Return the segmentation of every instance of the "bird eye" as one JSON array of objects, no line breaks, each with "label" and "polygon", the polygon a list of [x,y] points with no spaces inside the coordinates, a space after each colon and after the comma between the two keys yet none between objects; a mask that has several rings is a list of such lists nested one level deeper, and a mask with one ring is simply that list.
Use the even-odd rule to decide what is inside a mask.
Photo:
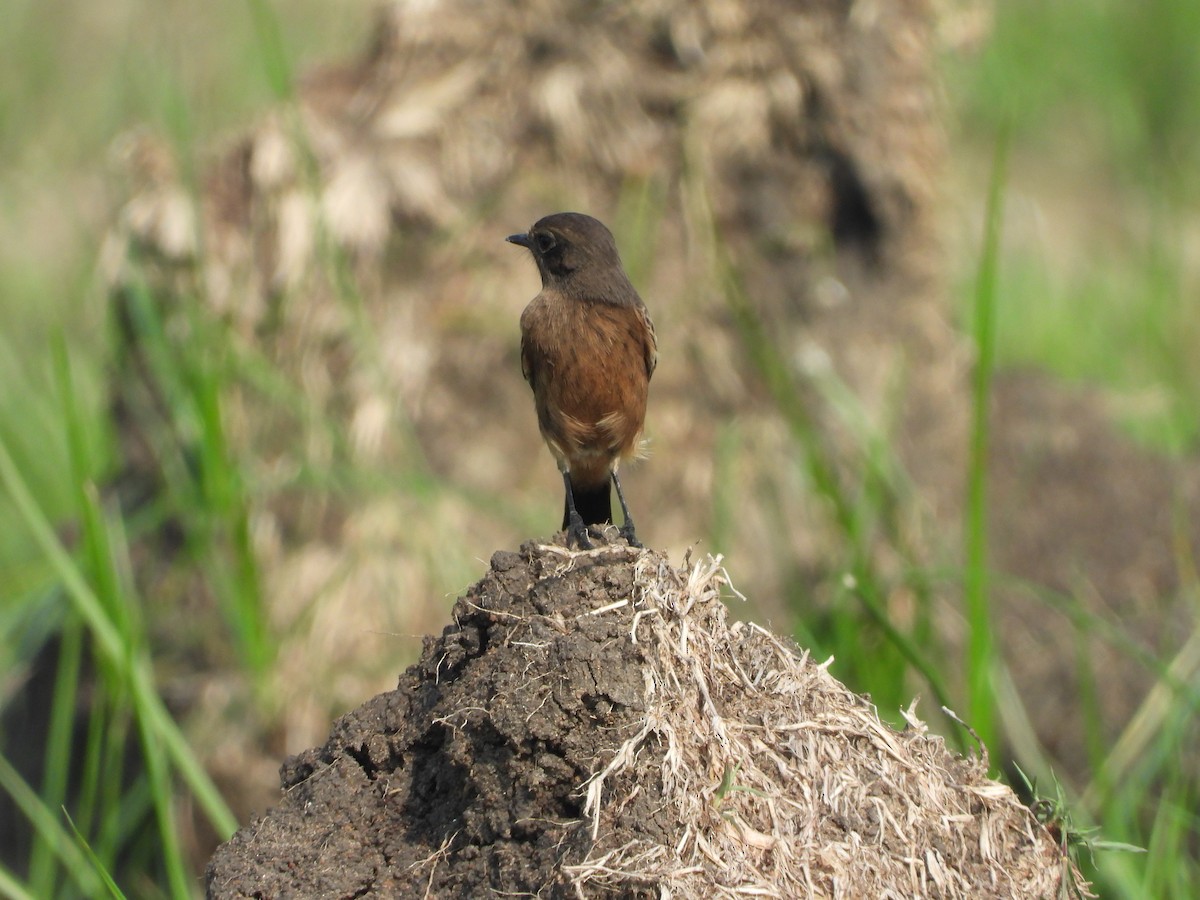
[{"label": "bird eye", "polygon": [[556,241],[553,235],[547,232],[539,232],[535,237],[535,242],[540,253],[546,253],[553,249],[556,245]]}]

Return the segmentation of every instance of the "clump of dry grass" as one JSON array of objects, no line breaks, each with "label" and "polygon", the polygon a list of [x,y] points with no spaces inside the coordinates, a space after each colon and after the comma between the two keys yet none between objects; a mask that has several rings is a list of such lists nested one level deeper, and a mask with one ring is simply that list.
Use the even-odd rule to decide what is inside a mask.
[{"label": "clump of dry grass", "polygon": [[[581,897],[600,887],[656,886],[661,896],[770,897],[1048,897],[1061,891],[1069,864],[1044,829],[1008,787],[987,777],[987,755],[965,759],[952,753],[909,710],[901,733],[881,722],[873,705],[828,674],[829,661],[819,664],[758,625],[730,621],[720,596],[729,583],[718,556],[677,570],[662,555],[647,552],[638,559],[634,601],[621,613],[630,615],[630,639],[644,648],[647,710],[644,725],[587,784],[585,808],[597,845],[585,861],[566,870]],[[625,813],[637,793],[662,790],[660,813],[676,823],[668,844],[649,839]]]}]

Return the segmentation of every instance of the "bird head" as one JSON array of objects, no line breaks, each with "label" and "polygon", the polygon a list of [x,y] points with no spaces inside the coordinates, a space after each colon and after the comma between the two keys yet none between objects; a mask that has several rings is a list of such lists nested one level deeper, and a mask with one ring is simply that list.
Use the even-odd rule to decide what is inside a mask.
[{"label": "bird head", "polygon": [[570,282],[608,276],[609,271],[613,269],[624,275],[613,235],[605,225],[593,217],[581,213],[565,212],[549,215],[539,220],[527,232],[508,236],[507,241],[527,248],[533,256],[540,272],[544,286],[566,287]]}]

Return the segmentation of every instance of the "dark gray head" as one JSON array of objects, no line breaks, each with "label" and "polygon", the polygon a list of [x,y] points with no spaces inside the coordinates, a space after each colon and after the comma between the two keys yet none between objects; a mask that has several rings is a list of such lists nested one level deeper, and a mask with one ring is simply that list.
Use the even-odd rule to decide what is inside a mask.
[{"label": "dark gray head", "polygon": [[573,297],[618,303],[640,302],[623,269],[613,235],[605,225],[593,217],[581,213],[565,212],[546,216],[534,224],[527,233],[510,235],[506,240],[529,249],[536,261],[544,288],[556,288]]}]

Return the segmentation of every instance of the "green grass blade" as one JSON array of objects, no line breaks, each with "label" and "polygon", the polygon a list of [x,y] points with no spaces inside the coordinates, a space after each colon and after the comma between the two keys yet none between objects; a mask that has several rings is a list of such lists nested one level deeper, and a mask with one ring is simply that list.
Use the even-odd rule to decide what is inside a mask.
[{"label": "green grass blade", "polygon": [[[83,652],[82,627],[77,618],[71,617],[65,624],[61,632],[57,670],[44,756],[44,774],[40,798],[47,809],[59,809],[65,805],[71,753],[74,742],[74,721]],[[56,879],[53,849],[39,831],[31,851],[28,884],[37,896],[51,896]]]},{"label": "green grass blade", "polygon": [[39,547],[53,568],[94,639],[97,651],[126,680],[138,716],[147,718],[147,724],[155,740],[159,741],[191,790],[219,836],[226,838],[236,830],[236,821],[213,784],[191,752],[184,738],[157,694],[147,666],[134,664],[127,656],[125,644],[97,598],[61,543],[22,479],[4,443],[0,440],[0,481]]},{"label": "green grass blade", "polygon": [[995,655],[989,595],[986,483],[989,402],[995,350],[995,317],[998,259],[1009,143],[1009,135],[1006,129],[998,140],[994,156],[986,210],[982,251],[974,295],[973,331],[977,355],[972,381],[973,403],[967,478],[964,597],[967,625],[966,670],[969,721],[986,746],[993,746],[995,737],[995,707],[992,675]]},{"label": "green grass blade", "polygon": [[732,544],[738,502],[735,467],[736,450],[741,438],[736,422],[728,422],[721,425],[713,450],[713,461],[714,475],[713,480],[711,526],[709,533],[709,543],[715,548],[729,548]]},{"label": "green grass blade", "polygon": [[87,863],[83,854],[57,820],[56,813],[46,806],[5,757],[0,756],[0,786],[12,799],[16,806],[30,823],[41,842],[48,847],[63,867],[63,871],[71,877],[86,896],[94,896],[100,887],[95,875]]},{"label": "green grass blade", "polygon": [[292,74],[278,17],[266,0],[247,0],[268,85],[277,99],[286,100],[291,96],[293,88]]},{"label": "green grass blade", "polygon": [[64,814],[78,843],[95,873],[104,885],[109,897],[119,900],[125,900],[125,895],[116,884],[105,865],[101,861],[81,833],[70,816],[64,809]]},{"label": "green grass blade", "polygon": [[187,898],[191,896],[190,877],[181,847],[173,805],[173,797],[167,760],[147,717],[141,714],[137,720],[152,799],[155,808],[160,842],[158,849],[161,864],[165,870],[172,895],[177,898]]},{"label": "green grass blade", "polygon": [[[41,797],[46,809],[63,809],[67,796],[67,777],[75,744],[74,725],[83,652],[83,628],[77,617],[68,614],[60,633],[57,673],[46,738],[45,763]],[[63,402],[63,416],[67,424],[68,452],[73,484],[82,487],[87,481],[87,444],[71,377],[64,339],[60,334],[53,343],[53,354]],[[28,884],[37,896],[51,896],[57,877],[53,850],[38,832],[32,848],[29,866]],[[82,540],[92,557],[99,551],[94,542],[94,527],[88,516],[88,505],[82,490],[77,490],[77,500],[82,510]],[[93,558],[93,575],[101,576],[108,568],[96,565]]]},{"label": "green grass blade", "polygon": [[81,537],[90,578],[97,596],[119,633],[128,633],[130,626],[130,604],[125,603],[122,591],[111,562],[111,551],[100,503],[93,481],[94,467],[89,457],[87,435],[88,425],[77,399],[69,354],[64,337],[60,333],[52,345],[63,416],[66,428],[69,467],[81,528]]},{"label": "green grass blade", "polygon": [[37,895],[31,893],[4,867],[0,865],[0,897],[8,898],[8,900],[38,900]]},{"label": "green grass blade", "polygon": [[[200,428],[199,455],[200,501],[214,537],[227,546],[233,556],[232,571],[213,572],[224,614],[232,630],[247,668],[260,681],[272,662],[274,651],[265,617],[265,605],[261,592],[257,562],[252,545],[244,481],[227,439],[222,410],[222,391],[229,367],[225,360],[228,354],[221,350],[218,359],[207,365],[202,362],[191,369],[188,381]],[[219,336],[209,335],[214,344],[220,341]]]},{"label": "green grass blade", "polygon": [[113,771],[121,771],[122,751],[125,745],[123,736],[114,745],[111,735],[121,730],[121,723],[112,720],[111,709],[115,704],[111,691],[98,692],[90,708],[86,736],[83,743],[83,765],[75,796],[75,819],[84,832],[97,835],[92,849],[111,867],[115,854],[115,841],[109,840],[109,833],[105,828],[105,814],[119,805],[119,796],[110,796],[119,792],[118,780],[105,776]]}]

